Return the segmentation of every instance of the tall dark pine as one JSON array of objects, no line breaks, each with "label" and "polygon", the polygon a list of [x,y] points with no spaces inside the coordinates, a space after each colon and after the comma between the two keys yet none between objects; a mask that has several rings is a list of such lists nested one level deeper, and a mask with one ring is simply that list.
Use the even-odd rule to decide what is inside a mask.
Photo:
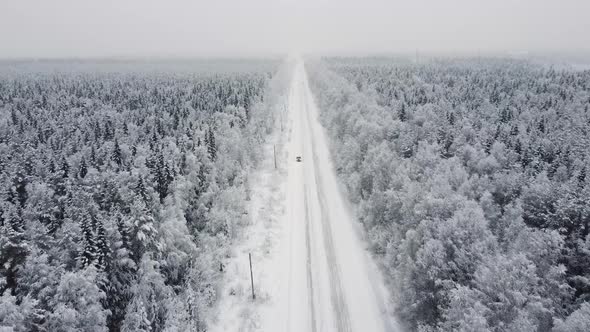
[{"label": "tall dark pine", "polygon": [[96,246],[95,260],[94,264],[99,271],[104,271],[107,267],[109,256],[109,248],[106,237],[106,232],[104,227],[103,222],[94,217],[93,222],[96,233],[95,248]]},{"label": "tall dark pine", "polygon": [[199,196],[207,189],[207,185],[206,172],[204,165],[200,165],[198,175],[198,180],[199,182],[197,186],[199,194]]},{"label": "tall dark pine", "polygon": [[538,126],[538,128],[541,133],[545,133],[545,121],[543,118],[539,121]]},{"label": "tall dark pine", "polygon": [[88,167],[87,165],[84,157],[83,156],[80,162],[78,174],[80,178],[84,178],[87,175],[88,171]]},{"label": "tall dark pine", "polygon": [[402,105],[399,111],[399,117],[400,121],[405,122],[407,120],[407,116],[405,107],[405,103],[402,103]]},{"label": "tall dark pine", "polygon": [[61,173],[63,178],[67,178],[69,177],[69,173],[70,167],[65,157],[62,158],[61,167]]},{"label": "tall dark pine", "polygon": [[213,130],[209,127],[208,133],[208,137],[207,144],[208,142],[207,148],[209,155],[210,159],[215,162],[217,155],[217,148],[214,134]]},{"label": "tall dark pine", "polygon": [[122,153],[119,144],[118,140],[116,139],[115,141],[113,150],[111,158],[115,162],[117,166],[117,170],[119,170],[122,165]]},{"label": "tall dark pine", "polygon": [[81,219],[81,223],[80,225],[82,233],[83,247],[82,251],[80,254],[80,263],[83,268],[88,266],[94,262],[96,255],[96,247],[94,235],[92,229],[92,220],[89,220],[89,216],[85,216]]},{"label": "tall dark pine", "polygon": [[160,152],[157,157],[157,159],[155,167],[156,187],[161,203],[163,203],[165,198],[168,194],[168,186],[170,182],[171,174],[167,164],[164,162],[164,158],[162,153]]},{"label": "tall dark pine", "polygon": [[25,237],[24,222],[21,216],[21,211],[14,206],[6,211],[0,211],[0,237],[3,238],[0,249],[0,276],[4,276],[5,280],[0,283],[0,293],[2,293],[9,288],[13,296],[17,285],[17,275],[19,268],[25,261],[29,248],[28,244]]},{"label": "tall dark pine", "polygon": [[455,116],[454,112],[450,112],[448,116],[448,121],[450,125],[454,125],[456,120],[455,117]]},{"label": "tall dark pine", "polygon": [[90,162],[92,166],[96,167],[97,165],[96,150],[94,145],[92,145],[91,149],[90,158]]},{"label": "tall dark pine", "polygon": [[142,176],[139,176],[135,190],[136,194],[143,200],[147,207],[148,205],[149,207],[149,195],[145,186],[144,181]]}]

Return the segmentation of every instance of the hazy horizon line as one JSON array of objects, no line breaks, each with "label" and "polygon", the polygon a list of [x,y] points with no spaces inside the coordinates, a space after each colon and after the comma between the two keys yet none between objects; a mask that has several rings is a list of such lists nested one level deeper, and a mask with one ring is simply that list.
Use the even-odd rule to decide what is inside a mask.
[{"label": "hazy horizon line", "polygon": [[[413,58],[418,57],[502,57],[534,58],[538,57],[567,58],[580,58],[590,61],[590,49],[570,50],[478,50],[441,50],[415,49],[416,50],[384,51],[352,51],[300,52],[294,53],[308,57],[409,57]],[[15,61],[27,61],[31,62],[40,61],[78,61],[99,60],[122,61],[166,61],[171,60],[180,61],[203,60],[234,60],[238,59],[251,60],[258,60],[284,58],[289,57],[294,52],[258,52],[235,54],[221,52],[219,53],[195,53],[145,54],[119,54],[103,55],[99,54],[91,55],[32,55],[10,56],[0,55],[0,61],[4,62]]]}]

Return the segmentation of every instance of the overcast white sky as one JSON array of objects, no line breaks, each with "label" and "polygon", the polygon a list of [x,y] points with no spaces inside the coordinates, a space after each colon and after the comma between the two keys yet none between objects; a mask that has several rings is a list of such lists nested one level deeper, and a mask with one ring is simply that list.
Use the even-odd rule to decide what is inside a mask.
[{"label": "overcast white sky", "polygon": [[463,52],[588,51],[590,47],[590,0],[338,0],[100,0],[0,0],[0,57],[170,56],[252,55],[281,54],[294,51],[324,53],[358,53],[413,52],[417,49],[423,52]]}]

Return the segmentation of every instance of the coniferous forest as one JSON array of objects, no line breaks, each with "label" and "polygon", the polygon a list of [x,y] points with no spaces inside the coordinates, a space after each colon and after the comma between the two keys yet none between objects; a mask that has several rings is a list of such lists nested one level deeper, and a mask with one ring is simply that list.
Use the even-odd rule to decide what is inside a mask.
[{"label": "coniferous forest", "polygon": [[372,251],[380,260],[400,314],[412,331],[582,331],[590,325],[590,167],[590,71],[554,68],[521,60],[469,58],[429,60],[417,63],[402,59],[378,58],[330,58],[307,66],[323,124],[332,140],[332,152],[339,175],[357,209],[357,215],[366,228]]},{"label": "coniferous forest", "polygon": [[274,61],[212,61],[169,63],[85,61],[3,62],[0,67],[0,242],[0,325],[23,331],[204,331],[206,310],[215,301],[221,266],[237,229],[243,224],[249,171],[260,158],[260,147],[272,127],[272,115],[267,96],[271,79],[277,65]]}]

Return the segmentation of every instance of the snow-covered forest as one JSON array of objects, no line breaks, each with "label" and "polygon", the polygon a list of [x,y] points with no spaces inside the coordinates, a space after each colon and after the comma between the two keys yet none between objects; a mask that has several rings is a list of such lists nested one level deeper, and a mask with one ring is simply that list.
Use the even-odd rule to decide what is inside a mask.
[{"label": "snow-covered forest", "polygon": [[467,58],[454,60],[442,59],[416,63],[400,59],[374,58],[360,59],[331,58],[307,65],[312,90],[319,105],[322,123],[329,133],[335,165],[362,222],[366,228],[371,249],[382,265],[400,315],[413,331],[587,331],[590,325],[590,182],[587,175],[590,158],[590,71],[557,70],[519,60]]},{"label": "snow-covered forest", "polygon": [[207,310],[214,303],[225,257],[234,237],[245,220],[249,172],[261,158],[261,146],[273,126],[272,74],[279,68],[277,61],[227,61],[169,64],[162,63],[54,62],[47,63],[3,62],[0,66],[0,284],[0,330],[33,331],[205,331]]},{"label": "snow-covered forest", "polygon": [[[590,93],[590,71],[553,67],[523,60],[492,58],[431,59],[414,62],[404,58],[326,58],[316,61],[233,60],[119,61],[115,60],[0,61],[0,331],[184,331],[282,329],[374,330],[397,314],[401,324],[383,324],[384,330],[437,331],[530,331],[581,332],[590,329]],[[256,286],[242,267],[242,254],[254,250]],[[337,186],[334,168],[356,215],[354,219]],[[366,244],[381,269],[382,277],[362,248]],[[356,218],[364,225],[366,238],[356,237]],[[255,300],[244,290],[247,283],[258,294]]]}]

